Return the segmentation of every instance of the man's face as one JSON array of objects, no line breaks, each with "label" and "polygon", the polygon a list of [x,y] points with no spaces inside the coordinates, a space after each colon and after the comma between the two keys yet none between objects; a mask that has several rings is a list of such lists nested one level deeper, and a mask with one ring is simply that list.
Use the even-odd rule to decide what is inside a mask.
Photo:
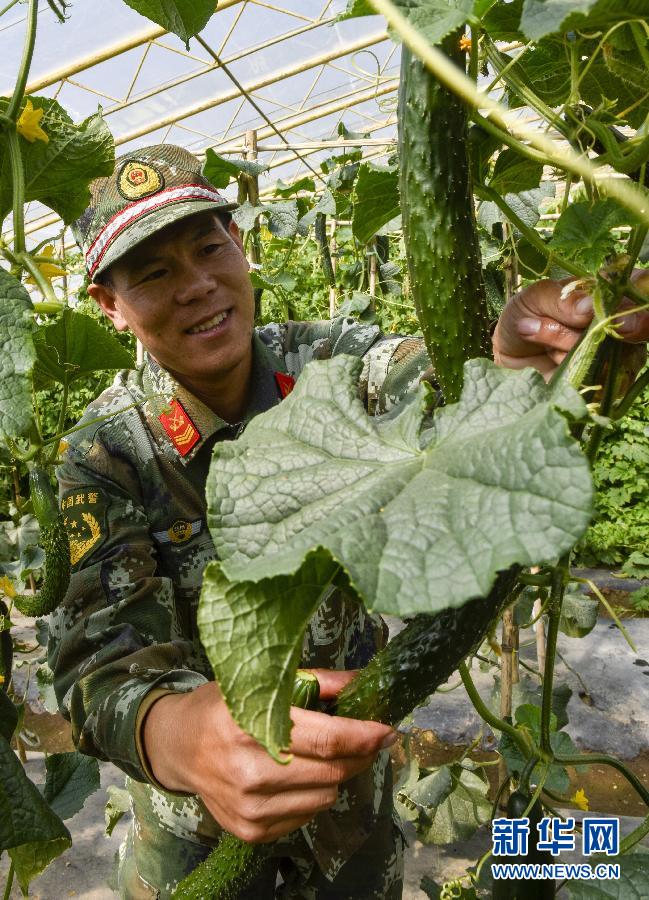
[{"label": "man's face", "polygon": [[246,366],[251,354],[251,339],[254,321],[254,301],[247,263],[236,226],[225,227],[212,211],[190,216],[163,229],[141,243],[111,266],[109,285],[93,284],[88,289],[118,330],[130,329],[154,358],[164,367],[189,386],[196,382],[218,381]]}]

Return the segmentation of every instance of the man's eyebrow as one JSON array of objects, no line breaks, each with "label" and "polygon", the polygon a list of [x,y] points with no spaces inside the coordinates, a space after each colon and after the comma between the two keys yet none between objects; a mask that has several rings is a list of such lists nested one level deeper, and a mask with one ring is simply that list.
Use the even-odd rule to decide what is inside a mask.
[{"label": "man's eyebrow", "polygon": [[213,232],[220,230],[215,222],[209,222],[211,223],[206,223],[198,228],[195,232],[192,239],[194,240],[198,240],[207,235]]}]

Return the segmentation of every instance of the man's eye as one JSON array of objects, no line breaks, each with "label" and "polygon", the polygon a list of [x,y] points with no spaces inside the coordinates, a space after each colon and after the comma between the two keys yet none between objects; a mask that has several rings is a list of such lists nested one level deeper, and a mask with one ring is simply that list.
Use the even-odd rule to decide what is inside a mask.
[{"label": "man's eye", "polygon": [[162,277],[166,274],[166,270],[160,269],[151,272],[144,276],[141,283],[149,281],[156,280]]},{"label": "man's eye", "polygon": [[209,255],[213,254],[221,249],[225,245],[218,243],[211,243],[204,246],[200,252],[204,255]]}]

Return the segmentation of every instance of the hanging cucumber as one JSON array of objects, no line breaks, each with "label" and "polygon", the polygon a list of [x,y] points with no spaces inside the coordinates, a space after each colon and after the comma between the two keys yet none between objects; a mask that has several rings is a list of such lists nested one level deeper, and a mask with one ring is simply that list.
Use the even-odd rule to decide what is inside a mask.
[{"label": "hanging cucumber", "polygon": [[[13,658],[13,643],[9,628],[3,627],[0,633],[0,690],[7,691],[11,678]],[[0,618],[4,627],[8,620],[8,609],[5,603],[0,600]]]},{"label": "hanging cucumber", "polygon": [[369,663],[337,696],[335,708],[336,714],[350,718],[379,721],[385,724],[396,725],[418,705],[423,702],[456,671],[459,664],[480,645],[490,627],[505,607],[516,580],[517,571],[513,568],[499,574],[488,597],[473,599],[458,609],[450,608],[436,614],[419,614],[376,655]]},{"label": "hanging cucumber", "polygon": [[[411,289],[420,325],[436,376],[447,402],[457,402],[461,391],[464,361],[479,356],[491,356],[488,314],[470,177],[467,143],[467,114],[465,104],[445,87],[404,47],[402,51],[401,79],[398,109],[401,207]],[[464,53],[459,48],[460,31],[444,38],[440,48],[464,70]]]},{"label": "hanging cucumber", "polygon": [[336,288],[336,280],[332,262],[326,228],[326,214],[321,212],[315,216],[314,231],[315,238],[320,250],[321,263],[326,282],[329,287]]},{"label": "hanging cucumber", "polygon": [[[543,809],[538,799],[526,813],[532,796],[519,788],[510,795],[506,812],[507,818],[516,819],[527,817],[529,821],[528,853],[507,858],[507,864],[548,864],[555,861],[549,852],[539,850],[537,846],[539,837],[537,826],[543,817]],[[493,885],[492,900],[552,900],[555,896],[555,881],[551,879],[495,879]]]},{"label": "hanging cucumber", "polygon": [[[250,844],[225,831],[219,843],[205,861],[198,865],[176,888],[172,896],[174,900],[236,900],[242,890],[261,872],[268,857],[268,845]],[[292,698],[292,705],[305,709],[315,709],[319,699],[319,683],[317,677],[310,672],[297,669]]]},{"label": "hanging cucumber", "polygon": [[30,494],[35,515],[40,527],[40,536],[39,541],[45,552],[45,574],[42,587],[37,594],[17,596],[14,601],[15,605],[25,616],[42,616],[51,613],[62,601],[66,593],[70,578],[70,550],[68,538],[59,506],[46,471],[38,467],[34,467],[29,474]]}]

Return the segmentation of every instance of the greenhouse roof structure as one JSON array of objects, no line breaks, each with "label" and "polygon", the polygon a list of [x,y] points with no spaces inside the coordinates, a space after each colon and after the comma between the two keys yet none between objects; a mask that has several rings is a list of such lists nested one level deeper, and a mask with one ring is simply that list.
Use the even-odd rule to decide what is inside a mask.
[{"label": "greenhouse roof structure", "polygon": [[[381,17],[336,21],[347,0],[219,0],[218,8],[202,33],[186,45],[176,36],[146,20],[119,0],[103,0],[99,7],[90,0],[74,0],[65,23],[61,24],[43,1],[35,52],[27,92],[57,99],[77,122],[101,108],[115,138],[117,154],[154,143],[178,143],[200,156],[210,147],[223,154],[243,155],[247,133],[256,132],[260,159],[270,167],[260,179],[260,191],[269,190],[279,178],[288,183],[307,175],[321,180],[320,162],[345,142],[340,127],[363,134],[364,156],[379,159],[389,153],[396,138],[396,96],[399,72],[399,48],[389,37]],[[2,94],[10,93],[20,60],[26,8],[20,3],[2,20]],[[34,202],[27,211],[26,228],[30,241],[36,242],[62,228],[55,214]]]}]

